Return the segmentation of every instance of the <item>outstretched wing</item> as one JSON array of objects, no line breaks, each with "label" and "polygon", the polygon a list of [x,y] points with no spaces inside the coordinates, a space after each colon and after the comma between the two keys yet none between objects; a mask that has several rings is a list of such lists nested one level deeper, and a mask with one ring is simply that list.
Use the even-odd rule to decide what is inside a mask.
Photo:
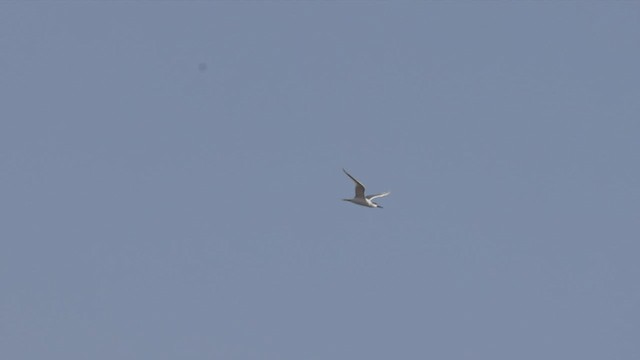
[{"label": "outstretched wing", "polygon": [[365,189],[364,185],[352,176],[343,168],[344,173],[354,181],[356,185],[355,190],[355,197],[358,198],[364,198]]},{"label": "outstretched wing", "polygon": [[385,192],[380,194],[370,195],[366,196],[367,199],[372,200],[377,198],[384,197],[390,194],[390,192]]}]

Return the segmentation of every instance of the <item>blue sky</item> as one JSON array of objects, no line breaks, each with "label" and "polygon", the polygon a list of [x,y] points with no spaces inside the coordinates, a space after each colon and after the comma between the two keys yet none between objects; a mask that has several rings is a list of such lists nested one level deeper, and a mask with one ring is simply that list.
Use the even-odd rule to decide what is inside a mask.
[{"label": "blue sky", "polygon": [[[640,6],[633,2],[202,2],[3,2],[0,6],[0,319],[0,357],[4,359],[538,359],[640,359],[640,169],[637,158],[640,153]],[[339,201],[353,194],[353,183],[340,171],[344,166],[373,192],[393,192],[379,202],[385,209],[370,209]]]}]

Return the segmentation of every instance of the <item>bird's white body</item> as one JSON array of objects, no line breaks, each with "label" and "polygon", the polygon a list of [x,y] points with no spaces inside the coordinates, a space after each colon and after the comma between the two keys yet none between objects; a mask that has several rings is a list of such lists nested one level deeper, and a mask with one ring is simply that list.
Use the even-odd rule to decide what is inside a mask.
[{"label": "bird's white body", "polygon": [[346,175],[352,179],[356,185],[355,192],[355,197],[351,199],[343,199],[344,201],[348,201],[353,203],[359,205],[372,208],[383,208],[371,200],[386,196],[390,194],[390,192],[380,193],[382,194],[369,195],[365,196],[365,186],[352,176],[344,169],[343,170]]},{"label": "bird's white body", "polygon": [[343,199],[344,201],[348,201],[358,205],[374,208],[381,208],[383,207],[366,198],[363,199],[359,198],[354,198],[352,199]]}]

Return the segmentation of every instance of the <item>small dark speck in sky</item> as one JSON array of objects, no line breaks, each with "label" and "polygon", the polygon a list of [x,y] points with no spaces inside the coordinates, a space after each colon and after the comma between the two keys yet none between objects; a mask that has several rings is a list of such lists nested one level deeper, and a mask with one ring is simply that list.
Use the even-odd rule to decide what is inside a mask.
[{"label": "small dark speck in sky", "polygon": [[198,65],[198,70],[201,72],[206,72],[208,67],[208,64],[203,62]]}]

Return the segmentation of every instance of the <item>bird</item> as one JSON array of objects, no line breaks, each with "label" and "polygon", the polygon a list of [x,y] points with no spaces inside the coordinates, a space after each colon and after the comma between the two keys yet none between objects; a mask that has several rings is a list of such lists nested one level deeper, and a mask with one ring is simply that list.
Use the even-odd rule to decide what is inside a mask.
[{"label": "bird", "polygon": [[365,189],[364,185],[351,175],[343,168],[344,173],[356,183],[355,192],[355,197],[351,199],[341,199],[344,201],[348,201],[353,203],[359,205],[372,208],[384,208],[371,200],[386,196],[390,194],[390,192],[372,195],[365,195]]}]

